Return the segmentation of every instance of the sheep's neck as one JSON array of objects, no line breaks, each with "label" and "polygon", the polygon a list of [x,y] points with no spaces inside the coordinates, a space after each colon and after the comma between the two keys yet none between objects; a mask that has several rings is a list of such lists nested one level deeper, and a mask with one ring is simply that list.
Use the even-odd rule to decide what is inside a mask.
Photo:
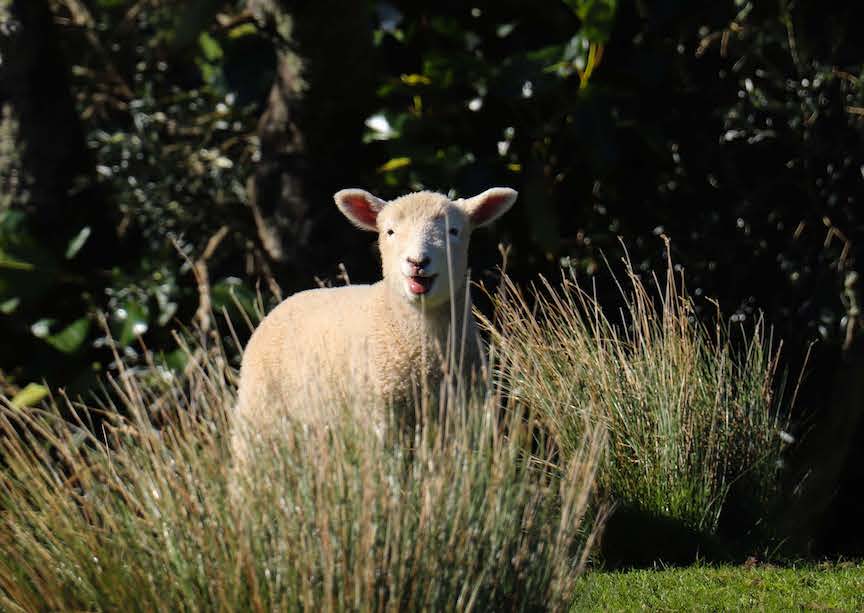
[{"label": "sheep's neck", "polygon": [[467,290],[463,287],[455,292],[454,299],[434,307],[430,307],[420,304],[411,304],[400,296],[394,296],[392,292],[387,292],[388,298],[388,306],[398,321],[409,323],[409,327],[421,332],[428,338],[439,342],[442,347],[446,344],[452,328],[455,332],[457,340],[461,338],[466,312],[470,317],[470,296],[465,295]]}]

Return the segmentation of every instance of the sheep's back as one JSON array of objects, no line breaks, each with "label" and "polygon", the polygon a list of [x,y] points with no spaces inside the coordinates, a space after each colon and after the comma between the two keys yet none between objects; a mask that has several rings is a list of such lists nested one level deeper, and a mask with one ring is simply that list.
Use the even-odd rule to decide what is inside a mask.
[{"label": "sheep's back", "polygon": [[263,424],[269,419],[284,413],[306,420],[318,419],[321,408],[331,407],[353,389],[364,375],[358,371],[358,357],[365,339],[369,337],[369,305],[373,286],[354,285],[344,287],[309,290],[291,296],[274,309],[258,326],[244,352],[238,402],[238,413],[241,418]]}]

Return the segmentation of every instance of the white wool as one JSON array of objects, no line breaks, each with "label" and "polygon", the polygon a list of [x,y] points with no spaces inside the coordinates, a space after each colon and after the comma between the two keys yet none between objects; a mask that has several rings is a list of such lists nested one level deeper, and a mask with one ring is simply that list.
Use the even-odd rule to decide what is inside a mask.
[{"label": "white wool", "polygon": [[333,416],[322,414],[327,407],[337,410],[352,398],[364,397],[390,406],[405,405],[423,384],[434,390],[442,378],[449,343],[455,343],[456,366],[466,374],[477,366],[480,351],[466,283],[468,242],[472,230],[493,221],[511,207],[518,195],[510,188],[492,188],[471,199],[452,201],[440,193],[416,192],[387,203],[360,189],[341,190],[334,197],[341,211],[360,228],[378,232],[384,279],[374,284],[304,291],[291,296],[274,309],[256,329],[245,350],[242,363],[236,419],[235,439],[245,429],[261,433],[280,418],[291,417],[307,423],[327,421]]}]

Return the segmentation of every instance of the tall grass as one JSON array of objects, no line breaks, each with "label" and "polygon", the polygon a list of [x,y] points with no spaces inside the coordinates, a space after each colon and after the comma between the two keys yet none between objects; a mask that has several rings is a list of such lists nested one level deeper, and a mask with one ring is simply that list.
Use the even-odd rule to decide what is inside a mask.
[{"label": "tall grass", "polygon": [[773,391],[777,357],[761,319],[749,327],[722,323],[719,317],[713,329],[701,324],[694,315],[694,304],[675,275],[670,261],[665,282],[651,276],[648,287],[627,263],[627,283],[618,286],[624,307],[613,317],[602,309],[596,296],[580,287],[572,274],[566,274],[561,285],[553,288],[545,279],[527,295],[507,279],[495,300],[495,321],[483,320],[496,348],[501,377],[509,396],[539,412],[554,431],[565,456],[577,453],[587,434],[584,423],[604,423],[609,435],[609,448],[598,474],[601,486],[616,502],[653,516],[674,519],[702,533],[714,533],[732,485],[746,483],[751,511],[764,512],[777,488],[782,441]]},{"label": "tall grass", "polygon": [[693,316],[693,304],[669,268],[667,279],[648,288],[629,267],[620,317],[610,318],[595,298],[568,276],[559,288],[543,282],[528,297],[507,278],[495,301],[495,319],[483,321],[492,339],[491,379],[472,391],[457,383],[418,401],[418,426],[407,429],[356,418],[372,409],[355,396],[327,429],[280,421],[248,438],[243,469],[233,466],[230,436],[235,377],[221,346],[195,346],[185,376],[163,381],[154,367],[141,373],[120,369],[109,401],[93,408],[59,398],[38,409],[19,409],[0,398],[0,610],[413,610],[562,609],[571,599],[603,518],[595,489],[621,503],[711,534],[715,530],[733,484],[746,482],[757,509],[763,509],[776,485],[781,446],[773,380],[777,357],[761,322],[750,328],[720,323],[708,328]]},{"label": "tall grass", "polygon": [[[589,509],[603,436],[592,432],[571,449],[567,463],[556,463],[550,448],[538,440],[533,420],[512,402],[501,412],[502,399],[493,393],[471,395],[447,390],[414,432],[384,435],[349,417],[324,430],[283,423],[251,439],[249,470],[235,472],[229,452],[230,411],[233,401],[232,373],[221,350],[198,348],[186,377],[155,384],[122,370],[113,389],[114,403],[96,409],[59,399],[40,409],[16,409],[3,400],[0,416],[0,609],[11,611],[50,610],[465,610],[563,608],[570,599],[595,534],[594,512]],[[431,418],[440,411],[447,419]]]}]

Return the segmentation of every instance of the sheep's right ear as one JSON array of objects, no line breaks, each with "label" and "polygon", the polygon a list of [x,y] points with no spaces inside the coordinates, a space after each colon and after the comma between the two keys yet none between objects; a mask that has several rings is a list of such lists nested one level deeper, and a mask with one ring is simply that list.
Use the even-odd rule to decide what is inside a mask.
[{"label": "sheep's right ear", "polygon": [[482,193],[471,198],[458,200],[457,204],[467,213],[474,227],[481,227],[489,224],[509,210],[515,202],[518,196],[516,190],[503,187],[497,187],[488,189]]},{"label": "sheep's right ear", "polygon": [[353,223],[361,229],[372,231],[377,231],[377,216],[387,203],[379,198],[361,189],[342,189],[334,195],[334,199],[341,212]]}]

